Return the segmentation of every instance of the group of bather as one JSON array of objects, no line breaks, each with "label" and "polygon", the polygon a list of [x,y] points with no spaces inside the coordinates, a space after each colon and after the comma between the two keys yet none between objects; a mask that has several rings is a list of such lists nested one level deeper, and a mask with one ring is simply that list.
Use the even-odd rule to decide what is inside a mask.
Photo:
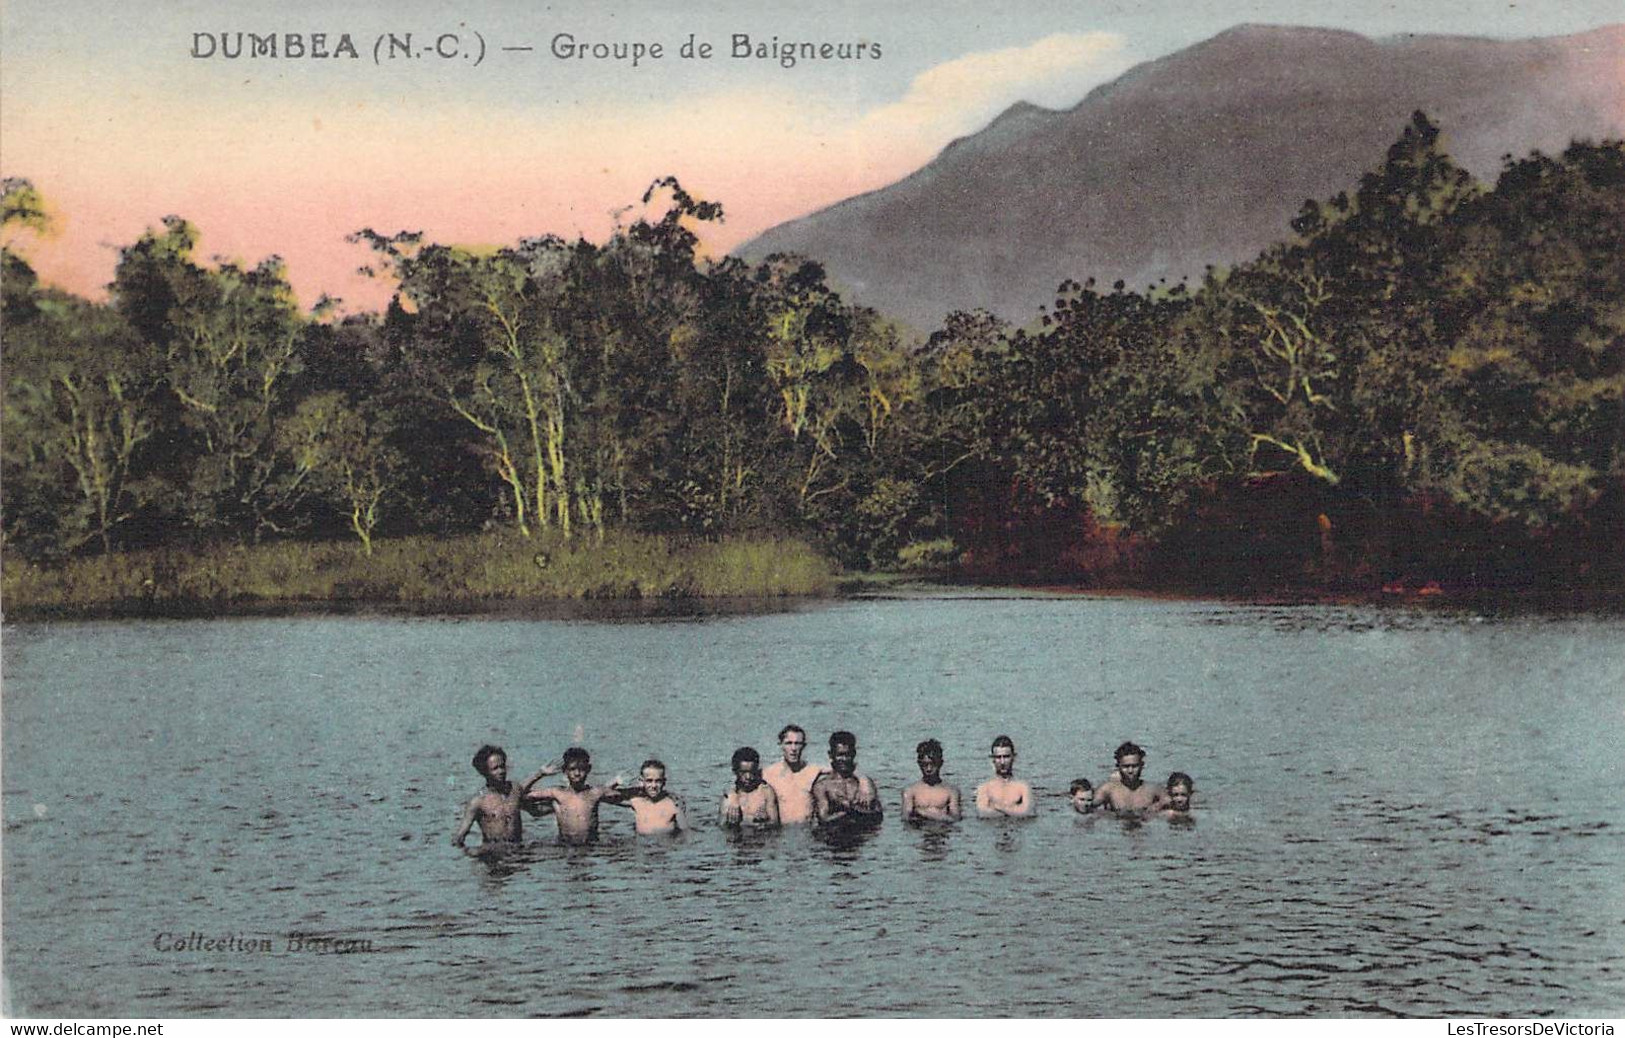
[{"label": "group of bather", "polygon": [[[506,754],[500,747],[485,745],[474,755],[473,766],[487,786],[468,802],[452,842],[460,848],[477,823],[487,846],[515,845],[522,839],[522,815],[554,815],[561,841],[579,843],[597,839],[601,803],[632,810],[639,835],[677,834],[691,827],[683,799],[667,791],[667,767],[653,758],[642,763],[636,786],[588,784],[592,766],[589,751],[576,746],[520,783],[508,780]],[[857,737],[839,730],[830,736],[828,767],[805,761],[806,731],[793,723],[781,730],[778,738],[782,759],[763,769],[757,750],[743,746],[732,754],[733,785],[721,797],[717,812],[721,826],[734,829],[810,824],[826,832],[861,831],[879,826],[884,813],[874,781],[857,771]],[[1127,818],[1163,817],[1175,822],[1189,822],[1194,783],[1188,774],[1175,771],[1162,786],[1142,780],[1146,754],[1134,742],[1124,742],[1114,752],[1115,768],[1099,786],[1082,777],[1071,782],[1067,795],[1072,811],[1087,818],[1106,813]],[[942,779],[944,752],[938,740],[928,739],[918,744],[916,756],[921,778],[903,791],[901,805],[904,820],[921,824],[957,823],[963,816],[960,790]],[[990,748],[993,776],[974,791],[975,814],[990,818],[1032,816],[1036,807],[1030,785],[1015,777],[1016,747],[1008,735],[994,738]],[[541,779],[563,772],[565,785],[537,788]]]}]

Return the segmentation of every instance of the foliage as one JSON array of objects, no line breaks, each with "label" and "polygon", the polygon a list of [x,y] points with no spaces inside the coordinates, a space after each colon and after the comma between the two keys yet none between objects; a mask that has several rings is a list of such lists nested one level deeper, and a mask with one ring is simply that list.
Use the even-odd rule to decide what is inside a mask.
[{"label": "foliage", "polygon": [[287,466],[275,448],[275,424],[292,410],[292,381],[301,371],[305,326],[279,258],[271,257],[250,269],[225,261],[210,269],[191,259],[199,234],[194,226],[173,215],[122,252],[112,289],[115,305],[146,345],[162,352],[167,366],[165,381],[177,417],[176,444],[169,459],[182,521],[205,534],[227,532],[257,540],[268,533],[288,533],[300,527],[307,488],[300,472]]},{"label": "foliage", "polygon": [[566,540],[556,531],[526,539],[515,532],[449,538],[407,537],[380,541],[369,556],[339,542],[281,541],[259,545],[220,544],[195,550],[152,549],[79,559],[49,568],[18,559],[5,567],[3,594],[12,615],[64,616],[136,611],[159,615],[208,614],[235,607],[350,601],[442,608],[510,600],[559,599],[669,599],[806,595],[828,593],[835,578],[827,561],[803,542],[780,538],[744,538],[702,542],[623,532],[609,532],[599,545]]},{"label": "foliage", "polygon": [[[700,236],[723,207],[666,178],[656,181],[603,243],[533,237],[490,250],[359,231],[375,273],[396,285],[385,313],[334,319],[328,300],[300,313],[280,264],[196,261],[197,230],[177,216],[122,250],[108,307],[43,288],[20,255],[4,250],[4,461],[7,578],[42,591],[57,570],[16,569],[14,555],[61,566],[63,558],[143,549],[183,599],[374,594],[401,601],[450,596],[719,594],[724,589],[824,586],[802,540],[856,568],[956,566],[997,575],[1171,573],[1166,558],[1226,564],[1237,584],[1316,582],[1372,587],[1424,569],[1490,579],[1459,558],[1512,560],[1533,544],[1570,571],[1607,581],[1593,546],[1618,544],[1625,497],[1625,144],[1577,142],[1560,155],[1510,159],[1493,187],[1473,181],[1418,112],[1380,163],[1333,198],[1306,202],[1279,244],[1194,286],[1061,285],[1054,303],[1025,327],[958,311],[922,344],[880,314],[844,300],[814,259],[700,259]],[[60,574],[66,600],[141,595],[115,560],[74,559]],[[44,227],[46,206],[24,179],[4,181],[5,224]],[[265,555],[240,553],[242,543],[281,538]],[[362,549],[315,545],[322,538],[355,536]]]}]

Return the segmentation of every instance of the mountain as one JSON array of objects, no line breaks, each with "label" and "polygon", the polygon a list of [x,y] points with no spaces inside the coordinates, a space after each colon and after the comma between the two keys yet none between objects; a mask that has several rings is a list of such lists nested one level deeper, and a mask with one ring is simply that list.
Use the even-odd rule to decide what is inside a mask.
[{"label": "mountain", "polygon": [[1374,40],[1346,31],[1245,25],[1164,58],[1138,66],[1063,112],[1018,103],[974,135],[952,142],[930,163],[902,181],[770,229],[736,251],[750,259],[787,251],[821,260],[847,296],[929,331],[952,309],[986,308],[1019,324],[1031,321],[1066,277],[1142,287],[1160,278],[1198,280],[1205,265],[1241,262],[1290,234],[1289,222],[1305,198],[1323,199],[1354,187],[1362,173],[1378,166],[1417,108],[1429,113],[1451,154],[1479,178],[1493,182],[1505,154],[1562,150],[1572,139],[1625,137],[1625,24],[1565,37],[1509,41],[1416,35]]}]

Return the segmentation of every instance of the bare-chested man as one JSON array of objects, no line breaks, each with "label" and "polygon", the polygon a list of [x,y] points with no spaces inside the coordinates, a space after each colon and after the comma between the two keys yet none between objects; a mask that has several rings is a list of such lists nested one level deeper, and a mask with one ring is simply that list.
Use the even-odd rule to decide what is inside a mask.
[{"label": "bare-chested man", "polygon": [[1096,800],[1100,807],[1119,814],[1145,814],[1161,806],[1164,796],[1163,787],[1142,782],[1145,752],[1132,741],[1126,741],[1114,751],[1117,775],[1100,786],[1096,792]]},{"label": "bare-chested man", "polygon": [[531,796],[550,801],[553,805],[560,841],[567,843],[587,843],[597,839],[599,826],[599,805],[606,800],[613,803],[625,799],[628,794],[619,788],[618,781],[606,786],[589,786],[586,780],[591,771],[591,760],[588,751],[580,747],[570,747],[563,755],[563,769],[568,785],[561,787],[548,787],[534,792]]},{"label": "bare-chested man", "polygon": [[663,762],[656,759],[648,759],[640,766],[639,790],[629,793],[624,799],[604,801],[631,808],[634,813],[635,830],[638,835],[664,835],[687,831],[689,827],[684,802],[666,791],[667,770]]},{"label": "bare-chested man", "polygon": [[735,779],[734,787],[723,796],[720,805],[720,823],[727,828],[769,828],[778,826],[781,820],[780,807],[774,789],[763,782],[759,753],[752,747],[741,747],[735,751],[731,759],[731,766]]},{"label": "bare-chested man", "polygon": [[777,797],[781,821],[785,824],[809,824],[813,818],[812,785],[824,769],[819,765],[803,761],[807,738],[804,728],[791,724],[781,729],[778,739],[783,759],[764,769],[762,776],[765,782],[772,787]]},{"label": "bare-chested man", "polygon": [[856,772],[857,740],[851,732],[837,731],[829,737],[830,770],[820,775],[813,785],[814,814],[819,826],[826,829],[869,828],[879,824],[884,817],[877,790],[871,779]]},{"label": "bare-chested man", "polygon": [[1191,802],[1194,791],[1194,782],[1188,774],[1176,771],[1169,776],[1165,788],[1165,798],[1162,808],[1157,814],[1171,822],[1189,824],[1195,822],[1190,813]]},{"label": "bare-chested man", "polygon": [[477,821],[485,845],[516,844],[522,837],[521,808],[535,815],[545,814],[547,809],[540,800],[529,795],[532,787],[543,777],[557,773],[559,762],[550,763],[520,784],[507,781],[507,758],[502,748],[486,744],[477,751],[472,760],[473,767],[486,781],[486,790],[472,798],[466,806],[452,841],[453,845],[463,847],[468,834]]},{"label": "bare-chested man", "polygon": [[905,820],[951,822],[959,821],[962,817],[959,788],[941,781],[944,753],[941,744],[936,739],[927,739],[917,745],[917,762],[922,777],[920,781],[906,788],[902,795],[902,809]]},{"label": "bare-chested man", "polygon": [[992,741],[990,755],[995,776],[976,789],[976,804],[980,817],[1026,817],[1034,813],[1034,804],[1030,789],[1027,784],[1013,777],[1016,753],[1012,738],[1001,734]]}]

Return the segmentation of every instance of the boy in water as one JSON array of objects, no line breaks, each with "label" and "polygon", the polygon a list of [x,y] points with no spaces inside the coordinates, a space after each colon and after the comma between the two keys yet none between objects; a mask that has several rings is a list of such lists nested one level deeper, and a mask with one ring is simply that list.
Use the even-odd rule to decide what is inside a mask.
[{"label": "boy in water", "polygon": [[1142,782],[1145,755],[1144,750],[1131,741],[1125,741],[1114,752],[1118,774],[1100,786],[1096,793],[1097,802],[1106,809],[1119,814],[1146,814],[1154,811],[1162,805],[1164,794],[1162,787]]},{"label": "boy in water", "polygon": [[941,771],[944,760],[943,748],[936,739],[927,739],[917,745],[917,763],[922,776],[920,781],[906,788],[902,795],[902,809],[905,820],[954,822],[962,819],[959,788],[941,781]]},{"label": "boy in water", "polygon": [[559,761],[547,765],[522,783],[512,783],[507,780],[507,757],[502,748],[487,744],[479,748],[472,760],[473,768],[486,780],[486,790],[472,798],[466,806],[452,841],[454,846],[464,847],[466,838],[475,823],[479,824],[484,845],[516,844],[522,837],[521,808],[537,816],[549,810],[529,792],[541,778],[557,773]]},{"label": "boy in water", "polygon": [[1069,788],[1069,796],[1072,808],[1076,814],[1088,817],[1093,817],[1095,813],[1095,792],[1093,786],[1087,778],[1079,778],[1072,781]]},{"label": "boy in water", "polygon": [[876,786],[871,779],[856,772],[857,742],[855,735],[846,731],[838,731],[829,736],[829,757],[832,768],[819,776],[813,786],[814,809],[817,822],[821,828],[850,829],[874,828],[881,823],[883,815]]},{"label": "boy in water", "polygon": [[1188,774],[1181,772],[1173,772],[1169,777],[1165,786],[1166,796],[1162,809],[1158,812],[1159,817],[1178,822],[1194,822],[1190,812],[1191,802],[1194,791],[1194,782]]},{"label": "boy in water", "polygon": [[751,747],[740,747],[731,757],[731,768],[735,777],[734,787],[723,795],[720,806],[720,823],[728,828],[756,827],[778,827],[781,821],[778,799],[772,787],[763,782],[759,754]]},{"label": "boy in water", "polygon": [[976,792],[977,812],[982,817],[1027,817],[1034,812],[1034,804],[1028,784],[1012,777],[1016,754],[1013,741],[1008,735],[1001,735],[992,740],[991,755],[994,777],[980,786]]},{"label": "boy in water", "polygon": [[535,791],[531,796],[552,802],[561,842],[584,843],[596,841],[598,835],[599,817],[598,809],[601,802],[621,803],[628,795],[620,789],[618,781],[607,786],[589,786],[586,781],[591,769],[590,753],[582,747],[570,747],[563,755],[563,769],[568,785],[563,787],[550,787]]},{"label": "boy in water", "polygon": [[631,808],[634,813],[636,833],[640,835],[663,835],[685,831],[689,828],[685,807],[681,799],[666,792],[666,766],[658,759],[648,759],[640,767],[640,788],[623,799],[606,801]]}]

